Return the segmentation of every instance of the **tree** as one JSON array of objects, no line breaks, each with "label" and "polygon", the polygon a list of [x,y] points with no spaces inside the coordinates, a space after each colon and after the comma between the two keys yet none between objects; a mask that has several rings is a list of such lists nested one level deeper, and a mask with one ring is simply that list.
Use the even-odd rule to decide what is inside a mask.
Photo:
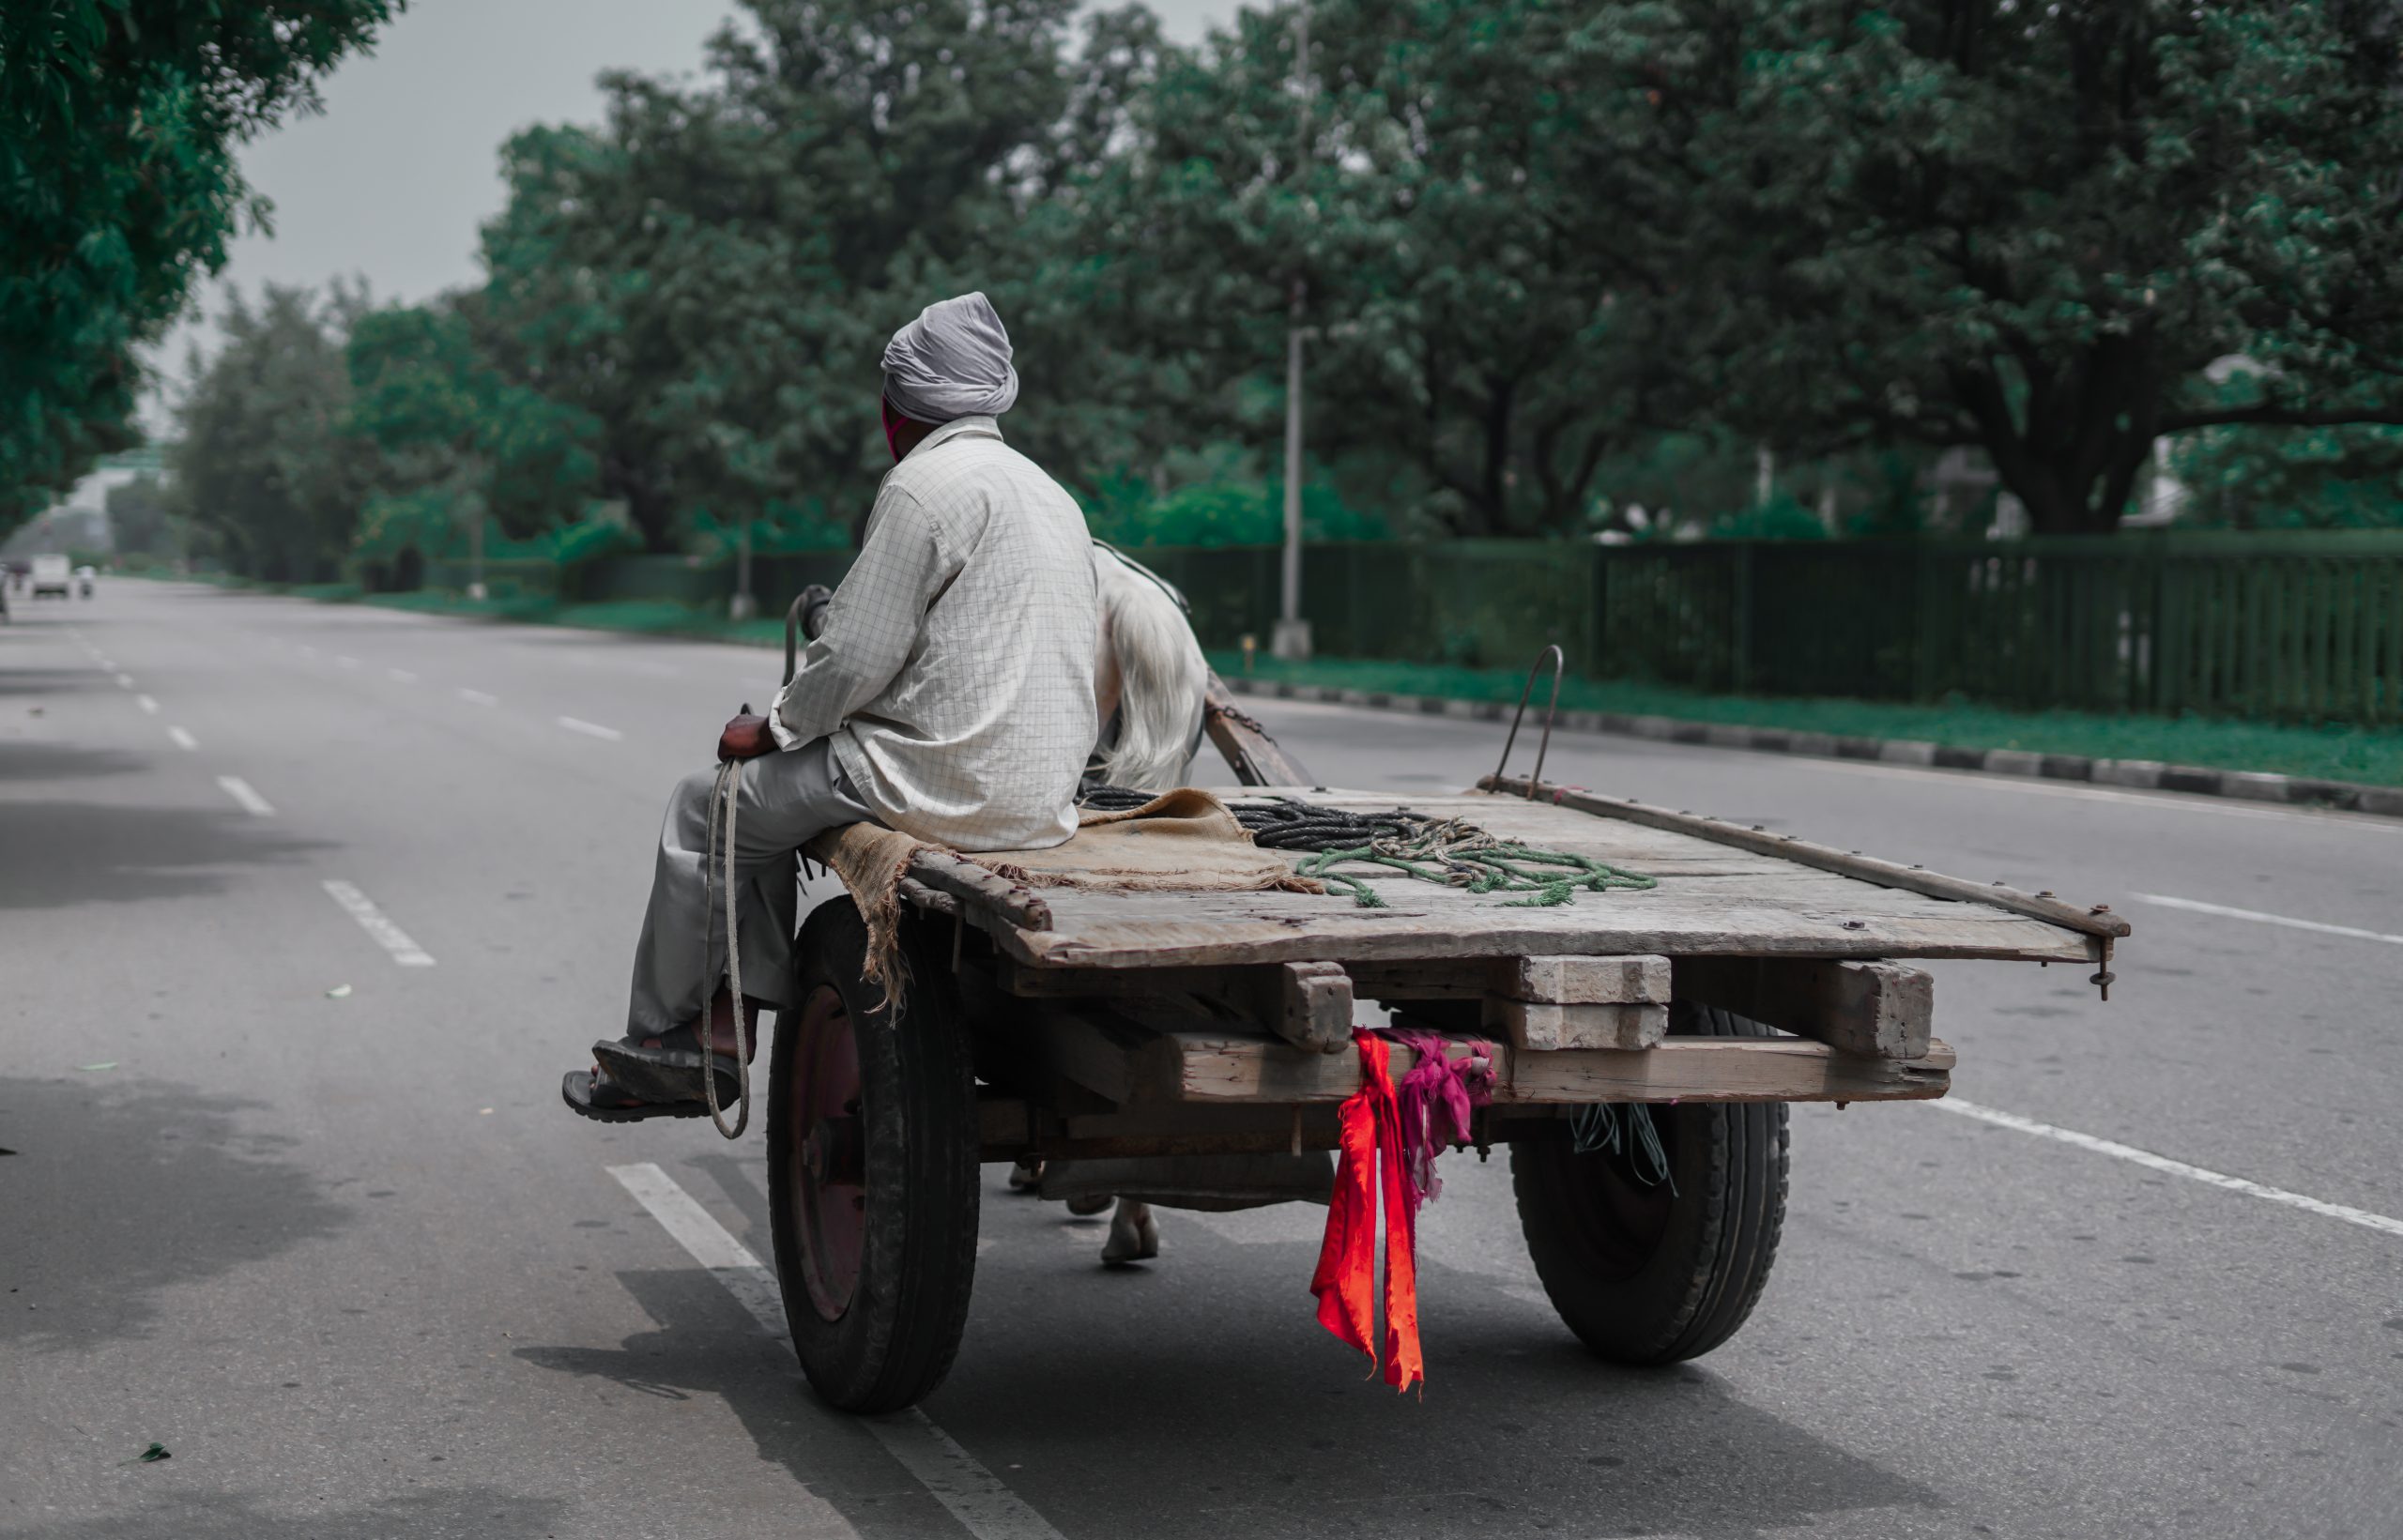
[{"label": "tree", "polygon": [[236,145],[292,113],[315,107],[314,83],[344,52],[362,46],[402,0],[248,0],[200,7],[176,0],[14,0],[0,8],[0,533],[82,475],[96,455],[135,441],[129,420],[142,378],[134,355],[181,310],[194,277],[222,268],[227,237],[244,218],[265,222],[268,206],[246,189],[234,161]]},{"label": "tree", "polygon": [[596,427],[589,415],[553,402],[529,386],[505,378],[491,356],[488,339],[478,336],[482,297],[472,294],[417,307],[394,307],[360,314],[350,328],[344,358],[352,394],[344,427],[372,442],[380,454],[374,474],[377,496],[412,497],[431,491],[451,507],[452,522],[495,518],[505,536],[523,539],[578,517],[596,487],[597,464],[589,445]]},{"label": "tree", "polygon": [[[2216,426],[2403,422],[2403,70],[2395,9],[2381,0],[2304,0],[2270,7],[2075,0],[2025,8],[1975,0],[1660,0],[1601,7],[1538,67],[1565,82],[1585,71],[1560,168],[1593,210],[1581,225],[1590,251],[1634,224],[1687,256],[1676,332],[1727,381],[1721,414],[1740,428],[1806,451],[1881,440],[1981,447],[2042,533],[2112,529],[2156,437]],[[2259,364],[2233,400],[2210,385],[2212,365],[2239,355]]]},{"label": "tree", "polygon": [[[1210,339],[1204,354],[1222,378],[1270,379],[1295,315],[1309,328],[1309,441],[1318,454],[1409,465],[1419,499],[1452,534],[1487,535],[1582,530],[1601,460],[1643,420],[1668,420],[1684,407],[1685,359],[1659,343],[1642,291],[1583,248],[1583,221],[1561,216],[1583,190],[1546,179],[1552,143],[1565,120],[1559,87],[1545,72],[1579,10],[1540,0],[1323,0],[1312,5],[1306,87],[1294,87],[1295,9],[1244,12],[1203,55],[1170,61],[1140,118],[1149,139],[1120,175],[1115,236],[1160,271],[1156,287],[1175,297],[1143,311]],[[1238,400],[1241,426],[1273,435],[1282,389]]]},{"label": "tree", "polygon": [[169,502],[159,476],[145,471],[128,481],[108,488],[104,499],[114,549],[120,555],[165,556],[174,552],[176,532]]},{"label": "tree", "polygon": [[864,517],[883,450],[876,423],[877,359],[886,336],[930,299],[969,288],[996,287],[1020,266],[1011,233],[1036,197],[1070,106],[1073,77],[1063,45],[1072,0],[994,8],[959,0],[746,0],[747,24],[723,30],[710,45],[711,78],[692,86],[626,75],[605,76],[609,117],[601,130],[537,129],[514,138],[505,152],[511,202],[483,234],[494,358],[505,376],[594,422],[600,480],[656,548],[669,548],[690,516]]},{"label": "tree", "polygon": [[344,553],[375,465],[372,445],[347,432],[350,387],[344,354],[344,334],[365,306],[363,296],[340,290],[322,303],[306,290],[268,285],[255,305],[230,290],[222,322],[223,346],[204,364],[195,357],[179,417],[180,436],[166,457],[175,512],[218,536],[236,572],[275,582],[313,582],[332,578]]}]

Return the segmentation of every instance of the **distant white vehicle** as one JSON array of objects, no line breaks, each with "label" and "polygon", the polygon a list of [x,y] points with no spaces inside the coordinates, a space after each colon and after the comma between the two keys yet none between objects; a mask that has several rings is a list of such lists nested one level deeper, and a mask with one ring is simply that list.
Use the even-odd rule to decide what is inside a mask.
[{"label": "distant white vehicle", "polygon": [[80,597],[90,598],[94,595],[97,569],[89,564],[75,568],[74,574]]},{"label": "distant white vehicle", "polygon": [[39,555],[33,558],[31,572],[31,596],[37,599],[53,594],[64,599],[70,596],[71,571],[69,558],[61,555]]}]

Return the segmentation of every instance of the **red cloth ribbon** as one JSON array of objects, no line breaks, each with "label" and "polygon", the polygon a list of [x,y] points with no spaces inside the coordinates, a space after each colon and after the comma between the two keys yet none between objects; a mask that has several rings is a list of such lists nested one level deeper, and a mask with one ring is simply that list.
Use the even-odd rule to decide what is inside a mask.
[{"label": "red cloth ribbon", "polygon": [[1402,1123],[1391,1076],[1387,1044],[1374,1033],[1356,1028],[1353,1034],[1362,1063],[1363,1084],[1339,1108],[1340,1156],[1322,1252],[1309,1288],[1318,1298],[1318,1319],[1333,1334],[1377,1361],[1380,1355],[1372,1344],[1374,1253],[1380,1175],[1385,1221],[1384,1379],[1400,1391],[1423,1382],[1415,1271],[1415,1221],[1406,1189]]}]

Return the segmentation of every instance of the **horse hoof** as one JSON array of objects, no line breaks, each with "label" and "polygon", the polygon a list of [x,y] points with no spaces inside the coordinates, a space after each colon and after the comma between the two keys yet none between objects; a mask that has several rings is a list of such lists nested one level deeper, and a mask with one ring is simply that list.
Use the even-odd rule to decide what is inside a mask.
[{"label": "horse hoof", "polygon": [[1110,1195],[1087,1195],[1065,1200],[1065,1207],[1070,1214],[1079,1217],[1090,1217],[1100,1213],[1110,1207],[1115,1199]]},{"label": "horse hoof", "polygon": [[1156,1258],[1159,1254],[1159,1239],[1156,1221],[1147,1213],[1135,1225],[1114,1224],[1101,1254],[1101,1259],[1105,1266],[1121,1266]]},{"label": "horse hoof", "polygon": [[1032,1194],[1038,1189],[1043,1177],[1044,1164],[1040,1159],[1023,1158],[1014,1164],[1007,1179],[1007,1185],[1014,1192]]}]

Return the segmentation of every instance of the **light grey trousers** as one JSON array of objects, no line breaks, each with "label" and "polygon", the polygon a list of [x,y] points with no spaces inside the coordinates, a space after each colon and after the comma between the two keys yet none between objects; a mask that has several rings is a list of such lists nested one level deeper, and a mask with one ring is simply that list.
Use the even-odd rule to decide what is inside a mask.
[{"label": "light grey trousers", "polygon": [[[797,917],[798,846],[828,828],[878,818],[858,798],[824,739],[742,763],[736,832],[737,917],[744,995],[778,1007],[792,1003],[792,943]],[[712,822],[722,817],[714,803],[715,768],[696,771],[681,780],[669,798],[660,835],[653,882],[634,962],[627,1038],[636,1041],[699,1021],[727,973],[722,850],[715,872],[704,874]]]}]

